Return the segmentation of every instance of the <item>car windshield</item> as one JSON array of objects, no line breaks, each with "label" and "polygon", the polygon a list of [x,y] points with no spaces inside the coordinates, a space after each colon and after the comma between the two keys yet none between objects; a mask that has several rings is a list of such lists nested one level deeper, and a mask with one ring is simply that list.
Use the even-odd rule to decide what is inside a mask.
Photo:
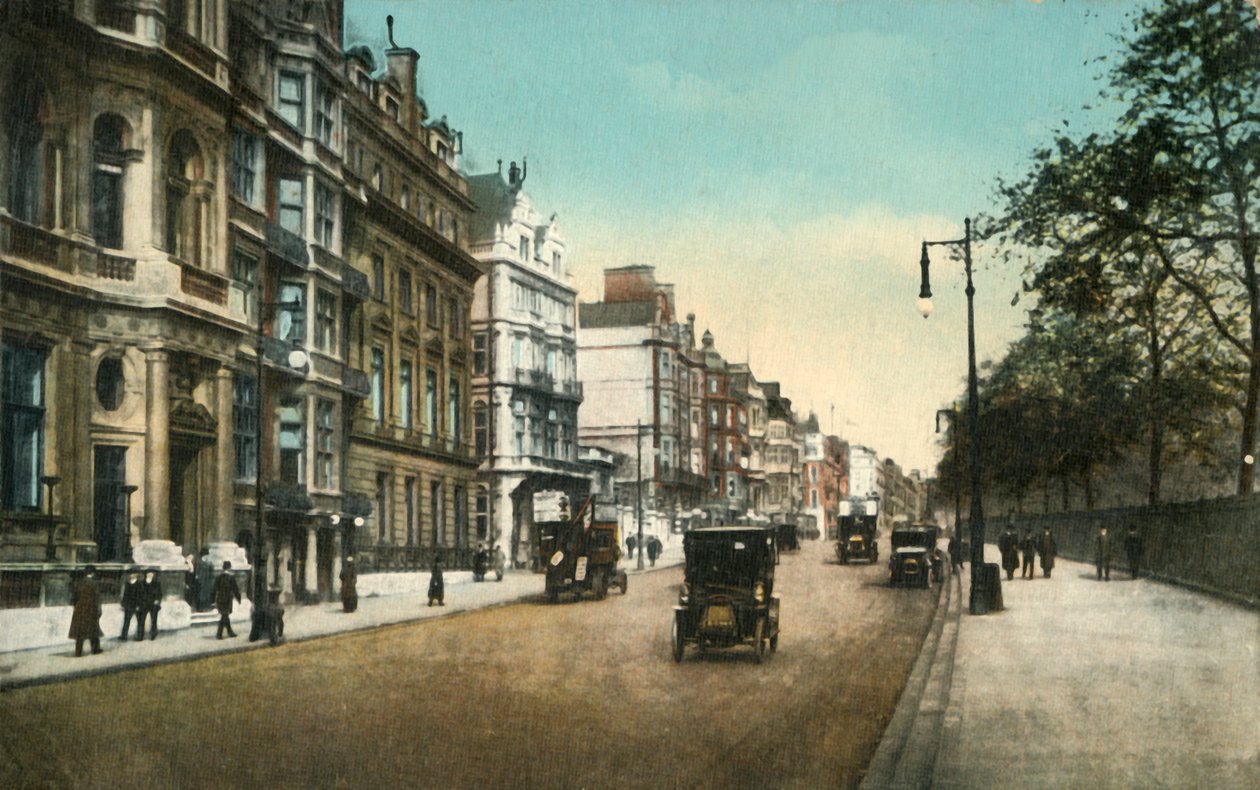
[{"label": "car windshield", "polygon": [[758,541],[748,536],[722,536],[723,539],[702,539],[689,541],[687,545],[687,580],[694,586],[721,586],[741,588],[749,588],[761,578],[765,552],[764,538]]},{"label": "car windshield", "polygon": [[931,548],[934,542],[933,538],[928,531],[920,530],[894,530],[891,537],[891,541],[893,549],[910,547]]}]

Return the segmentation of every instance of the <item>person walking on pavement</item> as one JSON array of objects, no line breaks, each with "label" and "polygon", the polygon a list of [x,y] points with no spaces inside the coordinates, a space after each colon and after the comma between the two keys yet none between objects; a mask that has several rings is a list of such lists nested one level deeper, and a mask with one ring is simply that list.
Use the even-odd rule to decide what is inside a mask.
[{"label": "person walking on pavement", "polygon": [[1008,521],[1006,528],[999,537],[998,545],[1002,560],[1002,566],[1007,574],[1008,581],[1013,579],[1013,573],[1019,566],[1019,540],[1012,524]]},{"label": "person walking on pavement", "polygon": [[136,637],[138,641],[144,637],[145,615],[149,616],[149,640],[155,640],[157,635],[157,620],[163,598],[163,592],[155,569],[150,568],[145,571],[144,590],[144,604],[139,617],[139,632]]},{"label": "person walking on pavement", "polygon": [[200,552],[194,574],[196,590],[195,602],[193,606],[195,611],[205,611],[212,605],[215,585],[213,564],[209,556],[209,551],[207,547],[203,547]]},{"label": "person walking on pavement", "polygon": [[1035,563],[1037,547],[1037,542],[1031,529],[1026,529],[1023,537],[1022,546],[1023,561],[1021,573],[1021,578],[1031,579],[1035,578]]},{"label": "person walking on pavement", "polygon": [[71,594],[72,615],[68,638],[75,640],[75,657],[83,656],[83,647],[84,641],[90,642],[92,654],[99,654],[103,652],[100,645],[100,639],[103,634],[100,627],[101,607],[100,593],[95,566],[90,564],[85,567],[84,576],[75,584]]},{"label": "person walking on pavement", "polygon": [[1043,533],[1038,542],[1038,553],[1040,556],[1040,563],[1045,577],[1050,579],[1055,563],[1055,559],[1057,555],[1057,546],[1053,535],[1049,526],[1046,526]]},{"label": "person walking on pavement", "polygon": [[241,599],[241,593],[235,577],[231,572],[231,561],[224,561],[222,567],[223,573],[219,575],[214,584],[214,603],[220,615],[216,639],[223,639],[225,629],[229,638],[233,638],[237,636],[231,626],[230,617],[235,602],[239,603]]},{"label": "person walking on pavement", "polygon": [[123,622],[119,641],[127,641],[133,616],[137,619],[138,631],[136,641],[143,640],[145,619],[144,596],[144,584],[137,568],[131,568],[123,587],[120,602],[123,614]]},{"label": "person walking on pavement", "polygon": [[345,613],[353,613],[357,608],[358,599],[357,592],[357,575],[353,557],[347,557],[339,577],[341,582],[340,597]]},{"label": "person walking on pavement", "polygon": [[433,562],[430,581],[428,591],[428,606],[432,607],[433,605],[444,606],[444,583],[440,557],[435,554]]},{"label": "person walking on pavement", "polygon": [[961,541],[957,534],[957,526],[954,531],[949,540],[947,549],[951,559],[951,563],[954,568],[962,569],[964,562]]},{"label": "person walking on pavement", "polygon": [[1112,549],[1112,543],[1107,528],[1103,526],[1096,537],[1096,567],[1098,580],[1110,581],[1110,576]]},{"label": "person walking on pavement", "polygon": [[653,568],[657,559],[660,554],[662,548],[662,544],[657,537],[653,535],[647,541],[647,555]]},{"label": "person walking on pavement", "polygon": [[1136,525],[1131,523],[1124,540],[1124,546],[1132,579],[1139,578],[1140,563],[1143,549],[1143,541]]},{"label": "person walking on pavement", "polygon": [[627,559],[631,560],[634,559],[634,554],[636,546],[636,537],[633,535],[629,535],[626,540],[626,544],[628,549],[628,554]]}]

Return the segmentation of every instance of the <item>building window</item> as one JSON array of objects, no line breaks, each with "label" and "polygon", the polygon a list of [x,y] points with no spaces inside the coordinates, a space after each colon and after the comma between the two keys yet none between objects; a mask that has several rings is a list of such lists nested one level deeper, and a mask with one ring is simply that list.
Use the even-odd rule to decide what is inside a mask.
[{"label": "building window", "polygon": [[377,472],[376,477],[376,499],[377,537],[378,543],[385,543],[387,538],[387,526],[389,522],[388,514],[389,496],[389,472]]},{"label": "building window", "polygon": [[40,480],[43,472],[45,407],[45,371],[46,353],[40,350],[14,345],[4,345],[0,350],[0,366],[3,370],[0,379],[0,453],[0,483],[2,487],[0,509],[11,510],[38,511],[41,503]]},{"label": "building window", "polygon": [[334,355],[338,354],[336,326],[336,294],[319,288],[316,293],[315,314],[315,345],[318,350]]},{"label": "building window", "polygon": [[302,179],[286,178],[281,178],[278,182],[277,196],[279,225],[285,230],[297,236],[305,237],[304,210],[304,183]]},{"label": "building window", "polygon": [[440,322],[438,292],[436,286],[432,284],[426,284],[425,299],[426,320],[429,326],[435,328],[440,328]]},{"label": "building window", "polygon": [[233,431],[235,455],[234,478],[240,482],[255,482],[257,473],[258,454],[257,441],[258,421],[259,420],[257,378],[238,372],[233,379]]},{"label": "building window", "polygon": [[439,416],[438,405],[438,375],[436,370],[430,367],[425,372],[425,412],[426,428],[430,439],[437,439],[439,429],[438,420]]},{"label": "building window", "polygon": [[256,206],[256,187],[259,177],[259,149],[258,140],[255,136],[240,129],[234,129],[233,134],[231,170],[231,188],[234,195],[248,205]]},{"label": "building window", "polygon": [[300,132],[305,132],[305,78],[303,74],[292,72],[280,72],[278,79],[278,105],[277,109],[279,116]]},{"label": "building window", "polygon": [[448,382],[448,389],[447,393],[448,399],[447,429],[449,436],[458,443],[462,438],[462,409],[460,380],[458,374],[450,374]]},{"label": "building window", "polygon": [[525,455],[525,443],[526,425],[525,406],[524,402],[516,399],[513,403],[514,424],[515,452],[517,456],[521,456]]},{"label": "building window", "polygon": [[125,129],[122,120],[116,116],[104,115],[96,120],[93,146],[94,164],[92,188],[92,208],[93,234],[98,245],[110,249],[121,249],[123,245],[123,175],[124,159],[123,150]]},{"label": "building window", "polygon": [[279,299],[276,325],[274,334],[279,339],[296,346],[305,346],[306,285],[302,282],[287,281],[279,283]]},{"label": "building window", "polygon": [[315,431],[316,435],[315,454],[315,487],[325,490],[334,488],[334,418],[336,405],[333,401],[318,399],[316,405]]},{"label": "building window", "polygon": [[432,545],[437,546],[443,545],[445,529],[445,509],[441,482],[435,480],[430,482],[430,499],[432,510]]},{"label": "building window", "polygon": [[552,259],[552,275],[558,278],[562,276],[561,254],[557,252],[553,252]]},{"label": "building window", "polygon": [[182,130],[172,138],[166,162],[166,219],[165,238],[167,251],[179,259],[197,265],[201,264],[201,251],[203,231],[202,200],[198,190],[194,190],[194,185],[199,185],[204,174],[199,148],[190,132]]},{"label": "building window", "polygon": [[405,528],[406,532],[406,546],[415,546],[416,532],[417,478],[413,476],[407,476],[404,481]]},{"label": "building window", "polygon": [[541,404],[536,403],[532,405],[530,417],[530,453],[533,455],[542,455],[544,448],[544,422]]},{"label": "building window", "polygon": [[672,425],[672,420],[671,397],[666,393],[662,393],[660,401],[660,421],[662,425]]},{"label": "building window", "polygon": [[373,284],[373,297],[379,301],[384,301],[386,292],[386,286],[385,263],[384,258],[381,254],[373,253],[372,258]]},{"label": "building window", "polygon": [[457,548],[464,548],[467,544],[468,532],[466,514],[466,490],[463,486],[455,485],[454,490],[453,512],[455,531],[456,531],[455,540]]},{"label": "building window", "polygon": [[247,319],[252,323],[256,321],[259,298],[257,285],[258,271],[258,259],[238,248],[233,250],[232,263],[232,276],[238,288],[242,294],[242,308]]},{"label": "building window", "polygon": [[32,224],[39,223],[42,215],[41,206],[44,190],[43,155],[43,125],[41,119],[47,116],[46,95],[30,76],[20,79],[14,88],[7,108],[9,141],[9,177],[8,210],[15,219]]},{"label": "building window", "polygon": [[385,106],[386,104],[386,112],[389,117],[396,122],[399,120],[400,110],[400,106],[397,100],[392,97],[386,97]]},{"label": "building window", "polygon": [[335,197],[333,191],[323,184],[317,181],[315,185],[315,241],[327,250],[333,251],[335,239]]},{"label": "building window", "polygon": [[406,269],[400,269],[397,273],[397,291],[399,298],[399,305],[402,312],[407,315],[412,315],[414,312],[414,305],[412,279],[410,271]]},{"label": "building window", "polygon": [[660,357],[660,374],[662,379],[669,379],[671,376],[671,372],[670,357],[668,353],[662,353]]},{"label": "building window", "polygon": [[376,191],[381,192],[384,190],[384,177],[383,170],[380,164],[376,164],[374,167],[371,181],[372,185]]},{"label": "building window", "polygon": [[661,468],[664,473],[668,474],[671,470],[673,463],[673,456],[674,452],[673,441],[671,437],[666,436],[661,438],[661,453],[660,458]]},{"label": "building window", "polygon": [[463,313],[459,302],[456,298],[452,297],[447,299],[448,317],[448,333],[451,339],[462,339],[463,335]]},{"label": "building window", "polygon": [[488,353],[487,355],[488,343],[488,335],[482,331],[474,335],[473,340],[473,370],[476,375],[485,375],[487,371]]},{"label": "building window", "polygon": [[411,194],[409,185],[404,184],[401,189],[400,194],[400,207],[405,211],[409,211],[411,203]]},{"label": "building window", "polygon": [[490,539],[489,530],[489,496],[487,491],[483,488],[478,488],[475,500],[475,508],[476,536],[479,541],[484,541]]},{"label": "building window", "polygon": [[529,261],[530,247],[528,236],[521,234],[519,242],[519,256],[521,261],[527,262]]},{"label": "building window", "polygon": [[335,129],[335,94],[320,82],[317,84],[314,120],[315,134],[318,141],[328,148],[333,148]]},{"label": "building window", "polygon": [[573,433],[571,423],[567,420],[561,423],[560,428],[562,457],[567,460],[576,460],[572,438]]},{"label": "building window", "polygon": [[489,446],[489,414],[486,404],[478,402],[473,406],[475,452],[478,459],[487,457]]},{"label": "building window", "polygon": [[283,483],[298,485],[305,483],[304,461],[305,457],[305,426],[304,403],[301,399],[281,399],[279,411],[279,422],[280,478]]},{"label": "building window", "polygon": [[717,405],[710,405],[709,410],[709,425],[716,428],[719,424],[719,413]]},{"label": "building window", "polygon": [[559,418],[557,408],[551,408],[548,412],[548,417],[546,427],[546,453],[549,458],[557,458],[559,449]]},{"label": "building window", "polygon": [[98,403],[106,411],[115,411],[121,406],[125,393],[125,382],[122,361],[119,357],[111,356],[102,359],[98,365],[95,383],[95,391]]},{"label": "building window", "polygon": [[400,363],[400,390],[399,395],[402,427],[410,430],[413,426],[413,367],[411,361],[405,360]]},{"label": "building window", "polygon": [[371,404],[373,421],[379,425],[383,421],[384,411],[384,351],[380,348],[372,348],[371,353]]},{"label": "building window", "polygon": [[708,389],[709,393],[714,394],[718,393],[718,382],[716,378],[710,378],[708,384]]},{"label": "building window", "polygon": [[818,491],[816,490],[811,490],[810,494],[811,496],[811,506],[816,508],[819,506]]}]

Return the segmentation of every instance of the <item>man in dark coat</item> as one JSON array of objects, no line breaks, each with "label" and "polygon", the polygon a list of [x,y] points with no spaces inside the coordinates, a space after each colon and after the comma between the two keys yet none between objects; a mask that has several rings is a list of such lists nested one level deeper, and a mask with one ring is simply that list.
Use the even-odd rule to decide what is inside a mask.
[{"label": "man in dark coat", "polygon": [[156,639],[157,633],[157,620],[163,597],[163,592],[155,570],[151,568],[145,571],[144,588],[144,604],[139,616],[139,632],[136,637],[138,641],[143,639],[146,613],[149,618],[149,637],[151,641]]},{"label": "man in dark coat", "polygon": [[357,592],[357,576],[353,557],[347,557],[339,577],[341,582],[340,595],[344,612],[353,613],[357,608],[358,597]]},{"label": "man in dark coat", "polygon": [[1136,525],[1130,525],[1124,540],[1124,545],[1132,578],[1136,580],[1139,576],[1140,562],[1143,549],[1143,541]]},{"label": "man in dark coat", "polygon": [[92,654],[101,654],[100,638],[103,634],[100,628],[101,607],[100,592],[95,574],[96,570],[95,565],[86,565],[85,575],[75,584],[71,594],[72,616],[68,638],[75,640],[75,657],[83,656],[83,644],[85,640],[90,642]]},{"label": "man in dark coat", "polygon": [[220,615],[217,632],[217,638],[222,640],[225,629],[230,639],[236,636],[230,622],[230,616],[233,610],[234,601],[239,603],[241,599],[241,593],[235,577],[231,572],[231,565],[230,561],[224,561],[222,567],[224,572],[215,580],[214,591],[214,603]]},{"label": "man in dark coat", "polygon": [[964,562],[961,541],[956,533],[955,527],[955,534],[952,534],[948,543],[948,550],[951,560],[951,565],[955,568],[963,568]]},{"label": "man in dark coat", "polygon": [[1026,529],[1022,543],[1022,549],[1023,561],[1021,574],[1021,578],[1031,579],[1035,578],[1035,562],[1037,547],[1037,542],[1031,529]]},{"label": "man in dark coat", "polygon": [[626,538],[626,542],[628,549],[627,559],[633,559],[636,546],[636,535],[631,535]]},{"label": "man in dark coat", "polygon": [[653,568],[657,559],[661,552],[662,544],[656,536],[651,536],[647,541],[647,555]]},{"label": "man in dark coat", "polygon": [[1096,538],[1096,567],[1098,579],[1109,581],[1112,555],[1112,540],[1106,527],[1101,527]]},{"label": "man in dark coat", "polygon": [[1014,570],[1019,567],[1018,536],[1012,525],[1008,523],[1005,530],[999,537],[998,545],[1002,560],[1002,566],[1007,574],[1008,581],[1013,579]]},{"label": "man in dark coat", "polygon": [[435,603],[439,606],[444,606],[444,584],[440,557],[435,555],[433,562],[430,581],[428,591],[428,606],[432,607]]},{"label": "man in dark coat", "polygon": [[1045,577],[1050,578],[1055,563],[1055,559],[1057,555],[1057,545],[1049,527],[1047,526],[1039,540],[1038,545],[1038,552],[1040,556],[1040,563]]},{"label": "man in dark coat", "polygon": [[123,613],[123,622],[119,641],[126,641],[129,634],[131,621],[134,616],[137,620],[138,628],[137,641],[143,640],[145,616],[144,585],[137,568],[132,568],[123,586],[120,602]]}]

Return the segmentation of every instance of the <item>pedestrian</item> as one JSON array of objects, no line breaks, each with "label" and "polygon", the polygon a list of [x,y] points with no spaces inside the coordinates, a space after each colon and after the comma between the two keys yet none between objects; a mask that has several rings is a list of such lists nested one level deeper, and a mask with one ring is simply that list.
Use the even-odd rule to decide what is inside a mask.
[{"label": "pedestrian", "polygon": [[1002,561],[1002,567],[1007,573],[1008,581],[1013,579],[1013,573],[1020,566],[1019,549],[1019,538],[1012,524],[1008,522],[1006,528],[999,537],[998,545]]},{"label": "pedestrian", "polygon": [[634,559],[634,555],[636,544],[636,537],[633,535],[629,535],[626,540],[626,544],[628,548],[628,554],[627,559]]},{"label": "pedestrian", "polygon": [[144,590],[144,607],[141,612],[139,620],[139,632],[136,640],[141,640],[144,634],[145,614],[149,616],[149,641],[155,640],[157,635],[157,620],[163,597],[163,591],[155,569],[150,568],[145,571]]},{"label": "pedestrian", "polygon": [[233,638],[237,636],[231,626],[230,617],[235,602],[239,603],[241,599],[241,593],[235,577],[231,572],[231,561],[224,561],[222,565],[223,572],[217,578],[214,585],[214,603],[220,615],[216,639],[223,639],[225,629],[229,638]]},{"label": "pedestrian", "polygon": [[347,557],[339,577],[341,582],[340,596],[344,612],[353,613],[357,608],[358,599],[357,592],[357,575],[353,557]]},{"label": "pedestrian", "polygon": [[1104,525],[1099,530],[1096,540],[1096,567],[1098,579],[1109,581],[1110,576],[1112,549],[1112,543],[1107,529]]},{"label": "pedestrian", "polygon": [[955,531],[951,536],[949,540],[947,549],[951,559],[951,563],[953,567],[961,569],[964,563],[961,541],[958,537],[955,527]]},{"label": "pedestrian", "polygon": [[1131,524],[1125,537],[1124,544],[1132,579],[1139,578],[1140,565],[1143,549],[1143,540],[1138,531],[1136,524]]},{"label": "pedestrian", "polygon": [[443,576],[440,557],[435,555],[433,561],[429,586],[428,591],[428,606],[438,605],[439,606],[444,606],[444,587]]},{"label": "pedestrian", "polygon": [[[503,577],[505,568],[506,560],[505,555],[500,545],[495,544],[494,548],[492,561],[497,581],[501,581]],[[619,547],[615,547],[619,551]]]},{"label": "pedestrian", "polygon": [[1057,546],[1049,526],[1046,526],[1038,542],[1038,553],[1040,556],[1040,563],[1045,577],[1050,579],[1055,563],[1055,559],[1057,555]]},{"label": "pedestrian", "polygon": [[662,544],[657,537],[653,535],[647,541],[647,555],[653,568],[657,559],[660,554],[662,548]]},{"label": "pedestrian", "polygon": [[1022,543],[1022,549],[1023,561],[1021,573],[1021,578],[1031,579],[1035,578],[1035,563],[1037,548],[1037,542],[1030,528],[1026,528]]},{"label": "pedestrian", "polygon": [[214,571],[213,564],[209,556],[208,547],[204,547],[200,550],[195,572],[196,600],[193,606],[195,611],[205,611],[211,607],[215,590]]},{"label": "pedestrian", "polygon": [[100,627],[101,607],[99,586],[96,577],[96,567],[90,564],[84,568],[84,576],[76,582],[71,593],[72,615],[69,633],[69,638],[75,640],[75,657],[83,656],[83,645],[85,640],[90,642],[92,654],[99,654],[103,652],[100,645],[100,639],[103,634]]},{"label": "pedestrian", "polygon": [[489,560],[489,552],[485,545],[479,543],[473,558],[473,578],[474,582],[480,582],[484,580],[487,571]]},{"label": "pedestrian", "polygon": [[138,626],[137,641],[142,640],[144,635],[145,612],[144,603],[144,584],[138,569],[133,567],[129,572],[122,591],[120,601],[123,614],[123,621],[119,641],[126,641],[128,637],[132,618],[136,617]]}]

